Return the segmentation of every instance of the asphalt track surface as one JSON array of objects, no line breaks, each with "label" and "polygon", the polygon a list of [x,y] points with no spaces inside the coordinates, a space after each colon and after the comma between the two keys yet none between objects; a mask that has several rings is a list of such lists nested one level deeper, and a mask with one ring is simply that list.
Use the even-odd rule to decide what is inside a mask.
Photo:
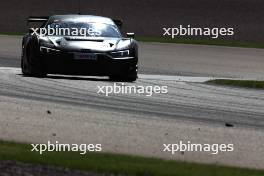
[{"label": "asphalt track surface", "polygon": [[[155,85],[162,86],[168,86],[168,94],[154,94],[150,97],[143,94],[112,94],[107,97],[103,94],[98,94],[98,86],[111,86],[115,84],[106,78],[92,77],[82,77],[55,75],[50,75],[46,78],[34,78],[22,76],[19,68],[20,43],[21,38],[1,36],[0,42],[0,139],[37,143],[58,140],[65,143],[101,143],[104,151],[157,157],[171,159],[238,166],[264,169],[263,129],[264,125],[264,90],[259,90],[207,85],[201,82],[209,77],[225,77],[255,79],[263,79],[264,65],[264,50],[226,47],[147,43],[140,43],[141,66],[140,77],[136,83],[126,83],[126,85],[145,86]],[[164,143],[176,143],[182,141],[202,144],[206,143],[213,144],[230,143],[234,144],[234,152],[220,152],[217,156],[204,152],[190,152],[171,154],[162,151]],[[183,75],[188,77],[178,77]]]}]

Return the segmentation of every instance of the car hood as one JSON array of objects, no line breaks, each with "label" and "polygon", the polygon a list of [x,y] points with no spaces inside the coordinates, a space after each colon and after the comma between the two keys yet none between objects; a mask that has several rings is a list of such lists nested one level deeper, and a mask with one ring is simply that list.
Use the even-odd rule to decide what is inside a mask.
[{"label": "car hood", "polygon": [[58,50],[59,49],[72,51],[70,50],[83,50],[100,51],[98,52],[107,51],[111,51],[127,49],[130,47],[131,43],[131,39],[127,38],[119,38],[99,37],[68,37],[62,36],[64,37],[54,36],[47,36],[46,38],[45,36],[45,41],[52,42]]}]

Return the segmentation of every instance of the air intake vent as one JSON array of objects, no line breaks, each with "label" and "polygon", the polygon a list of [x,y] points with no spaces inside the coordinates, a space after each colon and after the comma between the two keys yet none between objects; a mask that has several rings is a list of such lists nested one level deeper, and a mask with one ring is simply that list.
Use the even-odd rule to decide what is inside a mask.
[{"label": "air intake vent", "polygon": [[99,39],[95,39],[83,38],[79,37],[77,38],[66,37],[65,39],[68,41],[89,41],[98,42],[102,42],[105,40]]}]

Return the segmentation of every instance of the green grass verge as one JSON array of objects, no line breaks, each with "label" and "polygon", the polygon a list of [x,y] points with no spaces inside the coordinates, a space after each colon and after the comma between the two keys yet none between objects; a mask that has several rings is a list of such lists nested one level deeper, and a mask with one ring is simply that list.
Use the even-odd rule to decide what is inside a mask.
[{"label": "green grass verge", "polygon": [[25,33],[19,32],[1,32],[0,35],[6,35],[17,36],[21,36],[25,35]]},{"label": "green grass verge", "polygon": [[237,80],[221,79],[215,79],[217,80],[211,80],[206,82],[209,84],[213,84],[218,85],[229,86],[240,87],[249,88],[260,89],[264,89],[264,81],[245,80]]},{"label": "green grass verge", "polygon": [[264,43],[252,42],[245,42],[226,40],[218,40],[214,39],[210,40],[206,39],[174,39],[162,37],[147,37],[139,36],[135,38],[139,41],[148,42],[153,42],[168,43],[172,43],[189,44],[208,45],[226,46],[233,47],[237,47],[254,48],[264,48]]},{"label": "green grass verge", "polygon": [[264,171],[245,169],[211,165],[187,163],[181,162],[171,161],[167,161],[159,159],[148,158],[123,155],[99,153],[89,153],[85,155],[80,155],[79,153],[71,152],[47,152],[41,155],[35,152],[31,152],[31,145],[26,144],[22,144],[0,141],[0,160],[14,160],[22,162],[29,163],[45,164],[82,170],[95,172],[100,173],[109,173],[117,175],[150,176],[264,176]]}]

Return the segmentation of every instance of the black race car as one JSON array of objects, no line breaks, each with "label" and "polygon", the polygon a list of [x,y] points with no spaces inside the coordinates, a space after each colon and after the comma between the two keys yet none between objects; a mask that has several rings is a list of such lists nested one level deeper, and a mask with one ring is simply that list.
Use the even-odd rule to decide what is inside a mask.
[{"label": "black race car", "polygon": [[27,22],[40,22],[43,24],[38,28],[30,28],[29,33],[24,36],[22,43],[22,50],[21,63],[22,73],[27,76],[43,77],[49,74],[80,75],[103,76],[108,76],[113,80],[135,81],[137,79],[138,49],[137,43],[133,38],[135,33],[127,33],[127,37],[123,37],[119,29],[122,24],[121,20],[114,20],[105,17],[86,15],[56,15],[48,17],[30,17]]}]

